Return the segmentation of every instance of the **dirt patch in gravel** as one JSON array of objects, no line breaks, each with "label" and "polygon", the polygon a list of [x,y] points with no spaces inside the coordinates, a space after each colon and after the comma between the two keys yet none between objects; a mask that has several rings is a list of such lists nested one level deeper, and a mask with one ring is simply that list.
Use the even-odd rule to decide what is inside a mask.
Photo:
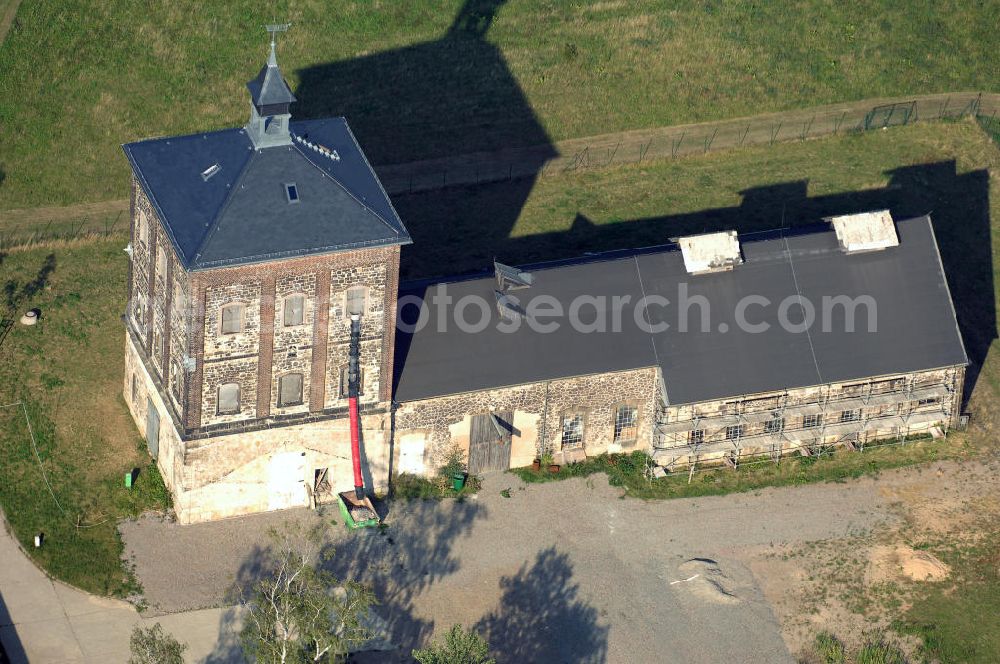
[{"label": "dirt patch in gravel", "polygon": [[915,581],[941,581],[950,575],[950,568],[928,552],[917,550],[905,545],[877,545],[871,548],[869,569],[866,575],[866,582],[870,585],[878,583],[895,582],[905,578]]}]

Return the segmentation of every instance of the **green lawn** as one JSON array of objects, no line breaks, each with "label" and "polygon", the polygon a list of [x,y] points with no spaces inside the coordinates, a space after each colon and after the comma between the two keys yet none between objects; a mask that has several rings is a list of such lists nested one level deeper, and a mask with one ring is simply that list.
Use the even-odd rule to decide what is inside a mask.
[{"label": "green lawn", "polygon": [[[30,328],[15,323],[0,347],[0,405],[24,402],[31,426],[30,433],[20,406],[0,408],[0,504],[17,538],[42,567],[60,579],[94,593],[125,596],[136,591],[135,582],[120,561],[122,548],[115,531],[118,520],[150,508],[164,508],[170,499],[154,466],[150,465],[142,439],[128,415],[121,395],[124,367],[124,329],[119,318],[124,305],[126,261],[119,242],[106,240],[65,247],[0,254],[0,266],[6,303],[0,309],[4,318],[12,302],[16,313],[35,306],[42,311],[40,323]],[[124,488],[124,474],[137,466],[141,469],[133,490]],[[33,536],[41,531],[45,535],[42,549],[33,548]],[[45,486],[46,477],[52,488],[53,497]],[[37,447],[37,460],[31,434]]]},{"label": "green lawn", "polygon": [[996,8],[989,2],[942,1],[851,3],[817,0],[795,3],[635,0],[592,2],[561,0],[418,0],[403,3],[362,0],[259,3],[243,0],[221,3],[54,0],[23,2],[0,55],[0,209],[122,198],[127,195],[128,169],[117,145],[142,137],[211,129],[243,123],[248,112],[244,84],[267,57],[263,23],[289,19],[294,26],[281,43],[279,58],[299,99],[298,116],[346,114],[375,163],[386,163],[646,127],[737,116],[878,96],[995,88],[1000,55],[995,34]]}]

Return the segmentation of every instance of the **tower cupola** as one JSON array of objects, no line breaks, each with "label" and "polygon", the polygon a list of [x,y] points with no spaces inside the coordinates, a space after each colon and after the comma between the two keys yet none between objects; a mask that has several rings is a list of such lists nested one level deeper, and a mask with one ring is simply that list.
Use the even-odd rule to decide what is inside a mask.
[{"label": "tower cupola", "polygon": [[267,62],[255,78],[246,84],[251,96],[251,112],[250,119],[245,128],[256,148],[260,149],[273,146],[290,144],[291,140],[289,132],[290,113],[289,105],[296,100],[283,76],[276,59],[276,33],[286,31],[290,24],[268,25],[267,29],[271,36],[269,57]]}]

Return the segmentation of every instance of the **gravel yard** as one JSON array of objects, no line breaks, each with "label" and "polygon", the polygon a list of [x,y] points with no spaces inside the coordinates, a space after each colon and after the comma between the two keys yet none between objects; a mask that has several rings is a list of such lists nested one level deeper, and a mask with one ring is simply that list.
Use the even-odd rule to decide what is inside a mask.
[{"label": "gravel yard", "polygon": [[[854,481],[765,490],[729,496],[650,502],[626,499],[601,476],[524,487],[514,475],[488,475],[477,499],[464,501],[390,503],[384,530],[346,531],[333,509],[322,515],[302,509],[184,527],[152,517],[122,524],[120,528],[154,614],[221,604],[233,580],[253,573],[256,557],[268,541],[267,530],[289,522],[326,523],[337,552],[331,564],[338,575],[371,583],[380,599],[379,615],[388,623],[389,638],[404,653],[458,622],[476,626],[501,654],[500,661],[724,662],[793,662],[773,610],[761,590],[762,580],[750,571],[753,560],[772,551],[814,541],[861,536],[900,523],[900,509],[885,487],[914,479],[912,469]],[[380,653],[374,661],[409,661],[405,656]],[[500,494],[510,486],[510,499]]]}]

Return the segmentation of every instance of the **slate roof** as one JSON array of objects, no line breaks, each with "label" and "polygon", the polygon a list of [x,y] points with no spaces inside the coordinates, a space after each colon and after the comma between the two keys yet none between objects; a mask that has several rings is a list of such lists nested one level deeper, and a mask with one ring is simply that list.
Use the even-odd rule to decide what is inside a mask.
[{"label": "slate roof", "polygon": [[[847,254],[840,249],[834,232],[826,225],[796,231],[765,233],[740,238],[745,262],[731,271],[700,275],[687,275],[680,250],[673,246],[594,262],[535,268],[532,288],[511,292],[525,304],[530,296],[549,295],[567,308],[577,295],[607,296],[601,314],[609,317],[610,296],[629,296],[633,304],[646,296],[665,296],[672,305],[648,307],[649,323],[669,323],[667,330],[654,333],[636,323],[630,306],[625,307],[620,330],[603,332],[579,333],[563,320],[557,332],[534,332],[524,322],[514,334],[497,331],[497,307],[490,307],[491,323],[482,333],[461,332],[451,319],[443,332],[433,323],[414,333],[397,331],[395,399],[405,401],[553,379],[654,366],[662,368],[669,404],[679,404],[899,373],[968,364],[929,217],[898,222],[899,246],[871,253]],[[860,308],[854,333],[845,332],[842,307],[830,320],[829,332],[818,323],[805,332],[785,331],[778,322],[779,303],[790,295],[797,304],[800,297],[814,303],[819,317],[823,297],[871,295],[876,305],[876,332],[868,332],[867,317]],[[428,303],[431,322],[438,316],[431,297],[447,292],[456,303],[464,295],[476,295],[493,304],[496,281],[492,277],[403,288],[400,294],[402,304],[408,295]],[[689,298],[705,297],[710,304],[710,327],[700,331],[700,307],[692,305],[688,333],[678,330],[678,285],[687,284]],[[746,295],[766,296],[772,305],[747,307],[744,318],[751,323],[769,323],[765,333],[742,332],[735,319],[736,304]],[[402,308],[404,322],[413,323],[417,308],[408,304]],[[585,322],[594,319],[593,307],[584,307],[579,317]],[[467,320],[476,321],[480,310],[469,306]],[[791,310],[788,319],[799,320]]]},{"label": "slate roof", "polygon": [[263,67],[255,78],[246,84],[254,104],[259,107],[272,105],[289,104],[296,101],[296,98],[285,81],[276,60],[274,48],[272,43],[271,53],[268,63]]},{"label": "slate roof", "polygon": [[[256,149],[242,127],[192,135],[143,140],[122,146],[139,181],[163,222],[182,262],[191,271],[311,254],[410,243],[410,237],[343,117],[290,122],[291,144]],[[288,183],[296,184],[300,201],[290,205],[285,188]],[[201,174],[214,165],[220,168],[207,180]]]}]

